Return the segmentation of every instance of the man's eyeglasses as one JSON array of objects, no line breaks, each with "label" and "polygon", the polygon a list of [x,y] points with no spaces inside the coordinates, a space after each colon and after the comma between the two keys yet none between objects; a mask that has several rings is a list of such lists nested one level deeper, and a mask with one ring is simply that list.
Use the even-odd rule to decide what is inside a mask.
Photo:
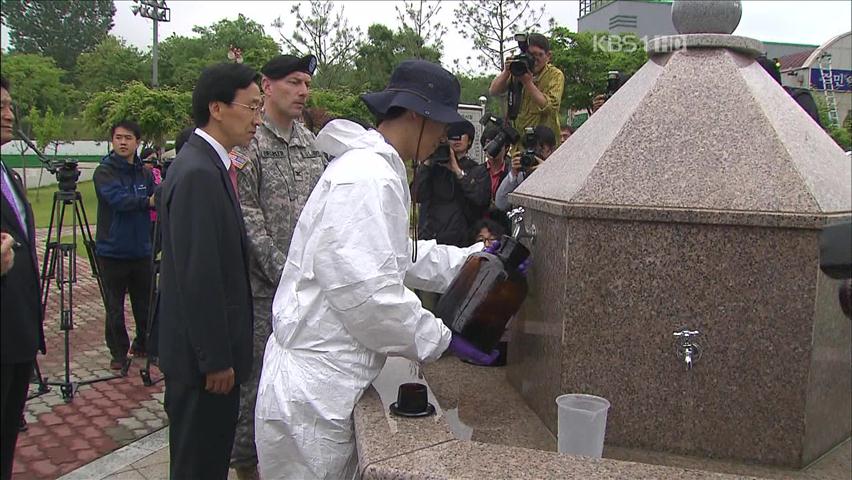
[{"label": "man's eyeglasses", "polygon": [[250,105],[244,104],[237,102],[230,102],[230,104],[235,105],[237,105],[248,109],[251,110],[254,115],[260,115],[262,112],[262,104],[258,105]]}]

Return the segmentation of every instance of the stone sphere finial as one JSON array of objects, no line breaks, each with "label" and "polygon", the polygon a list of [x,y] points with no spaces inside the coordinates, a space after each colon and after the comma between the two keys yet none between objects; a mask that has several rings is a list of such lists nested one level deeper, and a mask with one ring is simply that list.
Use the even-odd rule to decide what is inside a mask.
[{"label": "stone sphere finial", "polygon": [[681,34],[702,34],[706,33],[719,34],[732,34],[738,25],[742,15],[741,0],[674,0],[672,7],[672,21],[677,31]]}]

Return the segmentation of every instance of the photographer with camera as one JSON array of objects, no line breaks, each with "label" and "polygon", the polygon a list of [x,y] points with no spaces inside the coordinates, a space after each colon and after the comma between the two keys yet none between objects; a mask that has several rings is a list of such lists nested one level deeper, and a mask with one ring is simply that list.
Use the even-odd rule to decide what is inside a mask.
[{"label": "photographer with camera", "polygon": [[419,222],[419,240],[435,240],[441,244],[452,245],[462,247],[469,246],[468,238],[470,229],[475,222],[482,218],[490,203],[490,185],[488,173],[484,165],[480,165],[467,155],[474,141],[475,131],[473,124],[466,121],[449,125],[448,131],[448,144],[440,146],[432,155],[418,166],[415,178],[414,192],[415,200],[421,204]]},{"label": "photographer with camera", "polygon": [[510,98],[510,118],[514,118],[513,127],[520,132],[529,127],[546,126],[554,132],[559,131],[559,114],[564,85],[564,74],[550,63],[552,56],[548,39],[543,34],[533,33],[527,36],[522,34],[516,35],[521,50],[520,54],[509,58],[504,64],[504,70],[492,82],[489,89],[490,95],[498,95],[508,91],[512,97],[513,86],[516,82],[523,86],[516,119],[513,116],[512,102]]},{"label": "photographer with camera", "polygon": [[606,85],[605,93],[596,95],[592,100],[590,114],[594,114],[598,110],[631,78],[632,74],[626,75],[622,74],[622,72],[613,70],[607,72]]},{"label": "photographer with camera", "polygon": [[555,134],[549,127],[541,125],[534,128],[526,128],[523,138],[524,151],[515,153],[512,158],[512,169],[503,180],[498,188],[495,198],[495,206],[502,211],[508,211],[511,206],[508,199],[508,194],[512,192],[548,158],[556,148],[556,139]]},{"label": "photographer with camera", "polygon": [[505,157],[509,147],[513,141],[504,135],[501,127],[497,124],[485,125],[480,141],[486,160],[485,164],[490,180],[490,202],[493,203],[498,187],[508,172]]}]

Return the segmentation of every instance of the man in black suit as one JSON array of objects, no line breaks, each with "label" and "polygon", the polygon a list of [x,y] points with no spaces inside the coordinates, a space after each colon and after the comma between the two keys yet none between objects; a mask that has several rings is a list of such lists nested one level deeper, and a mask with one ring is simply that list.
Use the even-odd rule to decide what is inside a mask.
[{"label": "man in black suit", "polygon": [[221,64],[207,68],[202,72],[193,92],[192,111],[197,127],[172,163],[157,200],[162,232],[162,253],[160,283],[160,328],[159,343],[160,367],[165,376],[165,406],[170,422],[170,476],[174,479],[226,479],[239,408],[239,385],[247,379],[251,369],[253,320],[251,293],[248,274],[248,242],[235,186],[236,172],[228,153],[235,146],[249,144],[261,119],[262,99],[255,70],[240,64]]},{"label": "man in black suit", "polygon": [[[14,451],[22,413],[28,391],[28,385],[37,351],[45,352],[35,241],[35,231],[32,210],[26,200],[20,177],[0,161],[0,179],[2,187],[0,230],[2,234],[2,265],[0,271],[0,343],[0,460],[1,465],[0,476],[3,480],[11,479]],[[14,118],[8,81],[0,76],[0,145],[12,141]]]}]

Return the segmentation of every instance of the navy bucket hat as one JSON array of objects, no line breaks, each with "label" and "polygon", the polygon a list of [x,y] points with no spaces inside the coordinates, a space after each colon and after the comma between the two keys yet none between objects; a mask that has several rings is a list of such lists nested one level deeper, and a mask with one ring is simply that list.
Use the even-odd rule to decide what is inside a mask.
[{"label": "navy bucket hat", "polygon": [[400,63],[394,70],[384,91],[362,94],[361,99],[376,117],[383,117],[391,107],[401,107],[415,112],[436,122],[447,124],[466,121],[457,111],[460,95],[460,85],[457,79],[449,72],[438,65],[424,60],[407,60]]}]

